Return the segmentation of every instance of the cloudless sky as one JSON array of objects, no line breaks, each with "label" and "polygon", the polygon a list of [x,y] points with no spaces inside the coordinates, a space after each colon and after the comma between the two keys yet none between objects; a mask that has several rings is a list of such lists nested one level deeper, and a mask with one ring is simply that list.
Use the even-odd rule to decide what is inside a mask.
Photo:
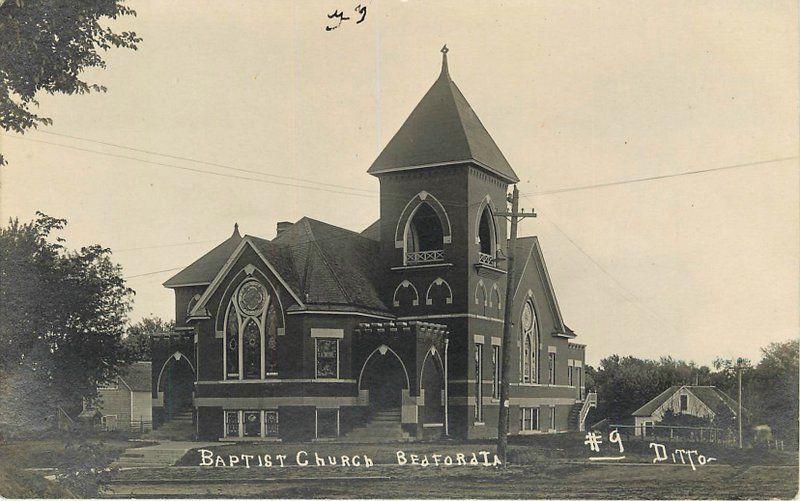
[{"label": "cloudless sky", "polygon": [[[97,242],[112,248],[137,294],[131,318],[175,316],[172,293],[160,284],[175,272],[148,273],[185,266],[231,234],[236,221],[244,233],[273,238],[276,222],[307,216],[359,231],[378,218],[377,181],[364,172],[439,74],[441,45],[448,43],[450,73],[520,177],[520,191],[528,193],[784,158],[788,160],[690,176],[523,198],[523,207],[535,207],[540,217],[522,222],[521,235],[539,235],[565,320],[577,333],[591,364],[612,353],[651,357],[669,355],[708,364],[717,356],[758,358],[759,347],[798,336],[798,212],[798,12],[792,1],[503,1],[367,1],[367,18],[356,26],[358,0],[301,2],[136,0],[129,3],[139,14],[114,24],[121,29],[133,29],[144,39],[138,51],[108,52],[108,68],[86,76],[109,87],[109,93],[84,96],[41,96],[41,111],[55,122],[44,130],[250,170],[355,188],[308,189],[303,182],[262,176],[32,131],[23,138],[0,136],[0,146],[10,165],[0,170],[0,216],[31,220],[36,210],[70,221],[65,234],[71,247]],[[121,156],[267,181],[224,177],[144,163]],[[352,18],[330,33],[323,30],[334,8]],[[45,141],[119,156],[64,148],[30,140]]]}]

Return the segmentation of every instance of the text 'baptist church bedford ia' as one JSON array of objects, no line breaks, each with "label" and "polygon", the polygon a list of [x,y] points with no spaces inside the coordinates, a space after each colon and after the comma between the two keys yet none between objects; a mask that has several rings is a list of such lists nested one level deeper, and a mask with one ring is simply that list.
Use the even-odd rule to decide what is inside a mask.
[{"label": "text 'baptist church bedford ia'", "polygon": [[[335,438],[357,441],[430,438],[446,435],[467,439],[497,437],[503,304],[506,289],[505,252],[506,220],[494,213],[505,210],[507,188],[519,179],[449,75],[445,49],[441,74],[369,169],[380,181],[380,218],[360,234],[305,217],[294,223],[279,223],[273,240],[240,234],[237,227],[233,235],[163,284],[176,292],[176,331],[153,338],[153,414],[157,426],[190,408],[194,411],[198,438],[233,440],[297,440]],[[564,324],[537,238],[519,238],[516,251],[519,281],[514,287],[510,379],[510,434],[553,432],[581,428],[591,401],[584,391],[584,346],[570,342],[576,334]]]}]

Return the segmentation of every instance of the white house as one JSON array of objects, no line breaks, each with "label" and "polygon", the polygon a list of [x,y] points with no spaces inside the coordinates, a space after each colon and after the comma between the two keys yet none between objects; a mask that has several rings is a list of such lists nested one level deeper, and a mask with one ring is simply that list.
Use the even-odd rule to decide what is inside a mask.
[{"label": "white house", "polygon": [[690,386],[672,386],[648,402],[633,413],[635,420],[635,435],[647,434],[647,427],[652,426],[660,422],[667,411],[671,410],[676,414],[683,414],[713,420],[720,406],[725,406],[736,416],[738,405],[735,400],[714,386]]}]

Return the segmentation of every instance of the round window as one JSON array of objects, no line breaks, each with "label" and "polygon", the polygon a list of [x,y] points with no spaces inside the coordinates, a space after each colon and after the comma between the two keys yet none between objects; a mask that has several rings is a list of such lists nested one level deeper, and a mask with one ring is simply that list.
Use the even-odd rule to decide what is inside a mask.
[{"label": "round window", "polygon": [[253,315],[258,313],[263,309],[266,298],[266,294],[264,288],[259,282],[251,281],[243,285],[239,291],[238,300],[238,305],[242,312],[249,315]]}]

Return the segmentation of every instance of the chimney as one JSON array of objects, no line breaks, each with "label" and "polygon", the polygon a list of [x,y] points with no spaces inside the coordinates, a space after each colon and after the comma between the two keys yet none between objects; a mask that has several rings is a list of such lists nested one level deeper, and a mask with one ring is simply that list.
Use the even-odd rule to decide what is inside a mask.
[{"label": "chimney", "polygon": [[286,221],[280,221],[277,223],[276,236],[276,237],[280,235],[285,231],[292,227],[293,223]]}]

